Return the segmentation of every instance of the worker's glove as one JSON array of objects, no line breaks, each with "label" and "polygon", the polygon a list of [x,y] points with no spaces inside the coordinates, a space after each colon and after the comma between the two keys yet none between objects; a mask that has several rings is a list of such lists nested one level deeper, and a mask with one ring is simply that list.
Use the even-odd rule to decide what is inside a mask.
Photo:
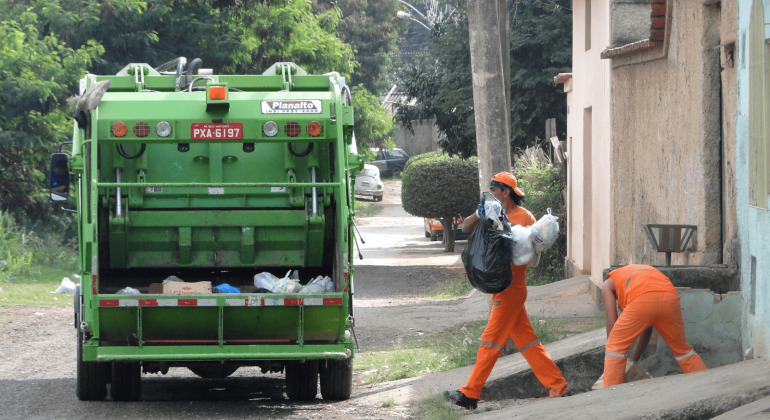
[{"label": "worker's glove", "polygon": [[476,211],[476,216],[480,219],[482,219],[484,214],[484,204],[482,203],[480,203],[477,208]]}]

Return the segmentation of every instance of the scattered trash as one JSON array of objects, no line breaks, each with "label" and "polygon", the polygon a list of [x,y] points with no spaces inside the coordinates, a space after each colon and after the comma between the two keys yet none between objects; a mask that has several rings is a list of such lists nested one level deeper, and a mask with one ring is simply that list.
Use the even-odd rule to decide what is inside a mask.
[{"label": "scattered trash", "polygon": [[114,293],[117,295],[140,295],[141,293],[140,291],[134,288],[130,287],[126,287]]},{"label": "scattered trash", "polygon": [[74,292],[76,285],[75,283],[71,281],[68,277],[64,277],[62,281],[60,286],[54,291],[51,293],[58,293],[62,294],[69,293],[74,293]]},{"label": "scattered trash", "polygon": [[330,277],[326,276],[327,277],[318,276],[307,284],[301,287],[298,291],[298,293],[313,294],[333,292],[334,286],[332,282]]}]

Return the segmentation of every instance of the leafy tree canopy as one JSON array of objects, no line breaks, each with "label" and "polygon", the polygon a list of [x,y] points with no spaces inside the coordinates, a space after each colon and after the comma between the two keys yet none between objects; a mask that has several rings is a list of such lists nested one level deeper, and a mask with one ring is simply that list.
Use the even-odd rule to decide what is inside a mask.
[{"label": "leafy tree canopy", "polygon": [[47,162],[51,144],[69,139],[72,131],[72,121],[69,111],[62,107],[72,86],[76,86],[85,69],[104,50],[93,42],[76,49],[69,48],[54,35],[42,35],[37,28],[37,16],[32,13],[24,12],[15,20],[0,21],[0,211],[10,211],[19,219],[23,214],[34,220],[45,218],[48,198],[41,186],[45,185]]},{"label": "leafy tree canopy", "polygon": [[[390,138],[394,124],[390,116],[377,98],[362,85],[353,87],[352,92],[354,108],[354,115],[356,119],[356,123],[354,129],[360,154],[375,144],[380,144]],[[362,119],[360,116],[366,116]]]},{"label": "leafy tree canopy", "polygon": [[[566,132],[566,103],[563,92],[553,82],[553,76],[570,68],[571,58],[571,1],[555,0],[551,2],[515,0],[510,8],[512,33],[511,52],[511,112],[512,130],[511,147],[513,152],[535,143],[538,137],[542,138],[546,119],[557,118],[557,131]],[[476,155],[475,122],[473,111],[472,78],[465,2],[461,1],[451,19],[440,24],[432,31],[431,38],[434,48],[430,50],[430,59],[415,67],[401,83],[405,99],[397,110],[396,121],[409,128],[412,121],[434,120],[442,136],[440,147],[450,154],[465,157]]]}]

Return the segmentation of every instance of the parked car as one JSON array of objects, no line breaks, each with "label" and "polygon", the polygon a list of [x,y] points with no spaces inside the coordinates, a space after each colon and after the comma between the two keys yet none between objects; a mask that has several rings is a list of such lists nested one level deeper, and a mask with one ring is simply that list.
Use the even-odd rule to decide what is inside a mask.
[{"label": "parked car", "polygon": [[387,177],[399,177],[406,163],[410,157],[410,155],[400,148],[395,148],[391,150],[371,148],[372,151],[377,154],[370,163],[378,167],[382,176]]},{"label": "parked car", "polygon": [[[435,241],[443,236],[444,228],[440,219],[424,218],[425,237],[431,239],[431,241]],[[453,220],[458,224],[455,233],[455,239],[466,239],[469,234],[462,232],[463,222],[463,217],[457,217]]]},{"label": "parked car", "polygon": [[384,185],[380,178],[380,171],[376,166],[369,164],[365,164],[364,169],[355,176],[355,186],[354,191],[356,195],[367,196],[371,197],[375,201],[382,201],[384,192]]}]

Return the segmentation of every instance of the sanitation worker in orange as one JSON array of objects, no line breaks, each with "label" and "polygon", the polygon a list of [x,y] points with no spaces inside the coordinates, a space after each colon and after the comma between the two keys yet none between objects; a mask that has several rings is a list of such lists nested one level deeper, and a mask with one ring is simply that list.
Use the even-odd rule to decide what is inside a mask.
[{"label": "sanitation worker in orange", "polygon": [[[686,340],[679,295],[669,278],[660,271],[649,265],[631,264],[611,271],[602,285],[602,296],[606,313],[606,327],[608,338],[605,350],[605,358],[603,379],[604,387],[623,383],[627,358],[626,354],[638,336],[638,341],[631,355],[632,364],[638,360],[649,341],[653,326],[671,349],[682,371],[688,373],[705,370],[706,367],[700,357]],[[618,317],[618,306],[622,312]]]},{"label": "sanitation worker in orange", "polygon": [[[525,301],[527,296],[526,277],[527,266],[517,266],[512,264],[512,282],[504,291],[492,295],[492,307],[488,322],[481,336],[481,344],[477,353],[477,358],[466,384],[458,390],[444,392],[444,397],[455,404],[468,409],[476,409],[484,385],[506,342],[510,337],[530,366],[538,379],[549,391],[550,397],[561,397],[567,393],[567,383],[561,372],[543,346],[531,325],[525,307]],[[489,190],[496,199],[500,201],[509,221],[513,225],[531,226],[536,221],[531,212],[521,206],[525,195],[517,186],[517,178],[509,172],[500,172],[491,179]],[[464,219],[463,232],[471,232],[481,217],[477,212]]]}]

